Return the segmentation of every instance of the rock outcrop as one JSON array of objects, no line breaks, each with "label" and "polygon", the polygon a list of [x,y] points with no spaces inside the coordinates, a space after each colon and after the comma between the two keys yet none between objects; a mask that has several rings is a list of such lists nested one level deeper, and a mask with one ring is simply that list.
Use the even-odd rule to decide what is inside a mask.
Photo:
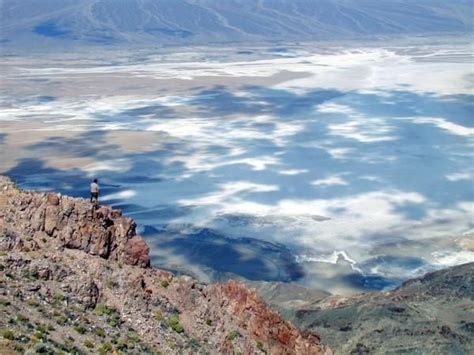
[{"label": "rock outcrop", "polygon": [[[115,210],[108,206],[102,206],[96,210],[87,200],[73,198],[53,193],[39,193],[22,191],[15,189],[12,183],[2,176],[0,183],[2,190],[2,201],[0,201],[0,215],[9,230],[14,234],[16,229],[21,234],[35,237],[42,236],[57,239],[59,246],[71,249],[79,249],[92,255],[123,262],[130,265],[150,266],[149,249],[144,240],[135,233],[136,224],[132,219],[122,216],[121,210]],[[11,243],[10,248],[15,247]]]},{"label": "rock outcrop", "polygon": [[18,190],[7,178],[0,177],[0,306],[2,313],[0,324],[4,339],[0,343],[0,352],[35,350],[39,352],[102,353],[167,353],[253,354],[263,352],[274,354],[331,354],[331,350],[322,345],[317,334],[310,332],[301,332],[266,306],[254,292],[241,283],[232,281],[223,284],[203,285],[188,276],[178,276],[150,267],[149,249],[144,240],[135,233],[135,223],[118,211],[106,206],[94,209],[87,200],[68,197],[53,193],[39,193]]}]

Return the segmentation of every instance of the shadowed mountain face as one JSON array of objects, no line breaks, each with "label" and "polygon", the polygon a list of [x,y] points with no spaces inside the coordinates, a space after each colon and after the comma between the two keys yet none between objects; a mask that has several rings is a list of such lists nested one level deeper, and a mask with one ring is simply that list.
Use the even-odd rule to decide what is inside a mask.
[{"label": "shadowed mountain face", "polygon": [[335,0],[232,0],[226,1],[206,0],[24,0],[20,2],[13,0],[5,0],[1,2],[0,21],[0,39],[4,45],[22,46],[63,45],[68,42],[73,45],[90,44],[175,44],[243,41],[336,39],[383,35],[441,32],[467,32],[471,30],[472,1],[457,0],[453,1],[429,0],[418,2],[406,0],[369,0],[357,1]]}]

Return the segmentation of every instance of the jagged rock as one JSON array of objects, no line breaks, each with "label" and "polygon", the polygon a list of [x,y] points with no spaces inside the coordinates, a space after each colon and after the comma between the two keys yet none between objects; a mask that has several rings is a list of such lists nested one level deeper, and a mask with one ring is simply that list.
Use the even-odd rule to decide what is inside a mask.
[{"label": "jagged rock", "polygon": [[144,267],[150,266],[149,248],[144,239],[138,236],[134,236],[128,240],[125,247],[124,260],[127,264],[132,265],[138,265]]},{"label": "jagged rock", "polygon": [[[149,267],[150,263],[149,254],[149,249],[144,240],[135,233],[136,224],[132,219],[123,217],[121,210],[114,210],[108,206],[102,206],[97,210],[85,199],[76,199],[54,193],[42,194],[36,194],[13,189],[11,183],[3,177],[0,181],[2,187],[3,215],[14,223],[21,220],[25,225],[24,230],[32,233],[43,232],[49,237],[54,237],[59,239],[64,247],[72,249],[78,249],[108,259],[120,260],[127,264]],[[1,246],[5,248],[17,248],[19,242],[15,239],[3,238]],[[30,245],[29,250],[36,250],[36,246]]]}]

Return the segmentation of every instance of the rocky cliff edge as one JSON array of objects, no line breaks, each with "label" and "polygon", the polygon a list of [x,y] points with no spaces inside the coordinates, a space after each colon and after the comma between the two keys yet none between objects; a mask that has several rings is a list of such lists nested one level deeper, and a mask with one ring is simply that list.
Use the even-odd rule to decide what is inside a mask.
[{"label": "rocky cliff edge", "polygon": [[134,221],[106,205],[94,210],[89,201],[60,195],[55,193],[41,193],[19,190],[7,177],[0,177],[0,307],[2,312],[0,349],[2,353],[29,351],[87,353],[169,353],[254,354],[259,353],[282,354],[331,354],[331,350],[321,344],[319,336],[312,332],[302,332],[268,308],[255,292],[241,283],[233,281],[221,284],[204,285],[187,276],[177,277],[171,273],[150,267],[149,249],[145,241],[136,234]]}]

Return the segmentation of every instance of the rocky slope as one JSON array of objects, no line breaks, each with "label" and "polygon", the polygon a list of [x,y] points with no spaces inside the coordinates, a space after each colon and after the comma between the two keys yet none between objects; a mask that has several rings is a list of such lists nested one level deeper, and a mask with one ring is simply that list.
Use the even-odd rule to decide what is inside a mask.
[{"label": "rocky slope", "polygon": [[138,354],[155,353],[232,353],[253,354],[260,353],[283,354],[331,354],[330,350],[321,344],[318,334],[308,331],[302,332],[268,308],[254,292],[241,283],[231,281],[223,284],[204,285],[186,276],[177,277],[168,272],[151,268],[147,246],[143,239],[135,234],[135,223],[118,211],[105,206],[94,210],[89,202],[52,193],[38,193],[18,190],[7,178],[0,177],[0,354],[20,352],[67,353],[134,353]]},{"label": "rocky slope", "polygon": [[264,299],[288,319],[305,329],[310,329],[321,334],[322,342],[331,346],[336,354],[401,354],[474,354],[474,262],[427,274],[421,278],[410,280],[391,292],[362,294],[350,297],[332,296],[325,297],[321,292],[307,290],[304,299],[300,299],[301,290],[295,293],[287,289],[284,296],[279,292],[276,296],[271,285],[255,285]]}]

